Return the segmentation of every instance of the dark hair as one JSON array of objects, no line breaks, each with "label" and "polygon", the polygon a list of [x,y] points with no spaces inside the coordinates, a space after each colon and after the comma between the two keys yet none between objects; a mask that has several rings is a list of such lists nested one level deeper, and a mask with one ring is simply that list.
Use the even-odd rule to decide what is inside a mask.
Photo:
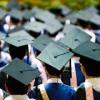
[{"label": "dark hair", "polygon": [[28,54],[28,45],[23,46],[19,47],[16,47],[12,45],[9,45],[9,52],[12,58],[13,59],[17,57],[21,59],[23,59],[23,57],[24,57],[27,52]]},{"label": "dark hair", "polygon": [[81,56],[80,61],[85,69],[86,74],[89,76],[95,77],[99,77],[100,75],[100,62],[84,57],[82,57]]},{"label": "dark hair", "polygon": [[11,22],[15,25],[16,25],[21,21],[13,17],[11,17]]},{"label": "dark hair", "polygon": [[30,86],[30,84],[26,85],[23,84],[10,76],[7,77],[9,78],[7,78],[5,83],[5,87],[8,92],[13,95],[23,95],[27,93]]},{"label": "dark hair", "polygon": [[60,71],[47,64],[44,64],[45,67],[48,73],[51,75],[59,77],[61,74],[64,68],[63,67]]}]

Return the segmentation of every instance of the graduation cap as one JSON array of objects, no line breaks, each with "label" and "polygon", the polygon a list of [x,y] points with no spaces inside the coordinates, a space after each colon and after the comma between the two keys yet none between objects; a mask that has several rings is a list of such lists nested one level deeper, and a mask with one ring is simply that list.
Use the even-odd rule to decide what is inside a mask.
[{"label": "graduation cap", "polygon": [[20,11],[16,9],[12,9],[9,13],[10,16],[16,19],[21,20],[23,19],[23,13]]},{"label": "graduation cap", "polygon": [[37,38],[36,38],[32,44],[33,47],[37,49],[37,50],[41,52],[44,48],[45,50],[46,45],[47,47],[50,42],[54,42],[52,39],[45,35],[41,35]]},{"label": "graduation cap", "polygon": [[72,53],[66,49],[61,47],[61,46],[58,45],[54,43],[50,43],[42,52],[37,58],[38,59],[45,63],[58,70],[59,71],[64,67],[71,58],[73,55],[73,53]]},{"label": "graduation cap", "polygon": [[23,30],[22,31],[18,31],[9,35],[10,36],[6,38],[3,40],[9,44],[14,45],[12,46],[18,47],[26,45],[33,43],[34,39],[33,37],[28,34],[28,33]]},{"label": "graduation cap", "polygon": [[77,21],[77,17],[76,16],[77,12],[72,12],[66,16],[66,19],[69,19],[72,24],[75,24]]},{"label": "graduation cap", "polygon": [[0,20],[2,20],[7,13],[5,10],[0,9]]},{"label": "graduation cap", "polygon": [[98,26],[100,26],[100,15],[96,15],[92,17],[89,21],[90,22]]},{"label": "graduation cap", "polygon": [[18,0],[10,0],[10,2],[8,2],[7,7],[9,10],[16,9],[20,9],[21,7],[21,5],[16,1]]},{"label": "graduation cap", "polygon": [[[55,18],[55,16],[51,13],[48,11],[41,11],[43,12],[36,13],[35,16],[36,19],[43,22],[49,22],[50,20]],[[47,18],[47,16],[48,16],[48,17]]]},{"label": "graduation cap", "polygon": [[34,15],[37,13],[43,12],[44,10],[35,6],[35,7],[32,8],[31,11]]},{"label": "graduation cap", "polygon": [[86,33],[82,30],[76,26],[74,25],[66,25],[63,31],[65,35],[65,37],[58,42],[60,42],[72,49],[74,49],[80,45],[81,44],[87,41],[90,41],[91,37]]},{"label": "graduation cap", "polygon": [[50,9],[50,11],[58,16],[64,16],[64,17],[70,13],[71,11],[68,7],[64,5],[61,5],[58,7]]},{"label": "graduation cap", "polygon": [[89,42],[86,42],[78,47],[72,50],[73,52],[79,55],[93,60],[98,61],[100,62],[100,45],[92,42],[87,41]]},{"label": "graduation cap", "polygon": [[23,11],[23,18],[27,20],[30,20],[31,17],[33,17],[33,13],[29,10],[27,9]]},{"label": "graduation cap", "polygon": [[61,13],[63,16],[67,16],[71,11],[71,9],[70,9],[66,6],[62,5],[58,8],[61,9]]},{"label": "graduation cap", "polygon": [[0,32],[0,40],[4,39],[6,37],[4,33]]},{"label": "graduation cap", "polygon": [[76,14],[75,15],[76,18],[83,21],[88,22],[90,18],[92,18],[94,15],[95,14],[91,12],[91,13],[87,11],[83,10],[81,11],[80,11]]},{"label": "graduation cap", "polygon": [[92,6],[88,7],[83,11],[85,11],[90,12],[96,14],[98,13],[98,9],[97,11],[96,7]]},{"label": "graduation cap", "polygon": [[7,74],[17,80],[25,85],[27,85],[34,79],[40,75],[40,73],[36,67],[35,65],[34,68],[25,63],[21,60],[17,58],[16,58],[4,68],[3,67],[2,72],[3,72]]},{"label": "graduation cap", "polygon": [[17,26],[13,29],[10,29],[9,31],[10,35],[12,33],[14,33],[18,31],[24,30],[23,26]]},{"label": "graduation cap", "polygon": [[54,35],[58,32],[63,28],[63,26],[58,20],[54,19],[52,19],[51,22],[45,23],[46,26],[45,29],[50,35]]},{"label": "graduation cap", "polygon": [[25,29],[29,31],[31,31],[35,33],[40,33],[44,30],[45,26],[44,24],[36,21],[35,22],[31,22],[27,23],[23,26],[24,28]]},{"label": "graduation cap", "polygon": [[[36,8],[33,8],[32,12],[33,12],[35,18],[40,21],[43,22],[49,22],[50,20],[55,18],[55,15],[47,10],[45,10],[38,8],[34,7]],[[48,16],[48,17],[47,18],[47,16]]]}]

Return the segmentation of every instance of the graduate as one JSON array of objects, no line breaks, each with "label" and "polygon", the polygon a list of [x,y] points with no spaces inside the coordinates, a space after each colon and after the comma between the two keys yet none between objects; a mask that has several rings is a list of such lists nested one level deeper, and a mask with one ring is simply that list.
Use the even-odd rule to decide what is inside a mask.
[{"label": "graduate", "polygon": [[85,77],[85,82],[82,83],[77,89],[77,100],[99,100],[100,98],[100,66],[99,68],[100,64],[100,45],[95,43],[89,42],[87,42],[81,45],[77,48],[72,51],[79,56],[80,56],[81,69]]},{"label": "graduate", "polygon": [[[80,45],[87,41],[90,41],[91,38],[88,34],[78,27],[74,25],[70,24],[71,25],[66,25],[63,30],[63,32],[65,36],[64,38],[59,41],[61,43],[65,45],[66,49],[74,49],[78,47]],[[69,85],[73,86],[71,87],[76,87],[82,83],[83,81],[84,83],[84,76],[81,71],[80,66],[80,64],[78,60],[79,59],[78,56],[74,55],[70,62],[71,62],[71,71],[72,75],[70,79],[70,84]]]},{"label": "graduate", "polygon": [[69,86],[62,83],[61,78],[61,76],[60,78],[62,72],[63,72],[64,67],[73,55],[74,54],[70,52],[58,45],[54,43],[50,43],[42,52],[37,58],[41,61],[42,61],[45,67],[45,68],[48,78],[47,82],[44,84],[39,85],[38,88],[38,93],[39,91],[38,95],[40,95],[36,97],[35,93],[35,89],[33,89],[33,95],[31,92],[31,94],[29,93],[30,96],[32,97],[32,96],[36,98],[34,99],[45,100],[67,100],[65,99],[70,100],[74,100],[74,97],[73,99],[75,92],[75,90]]},{"label": "graduate", "polygon": [[[6,75],[5,87],[7,92],[9,93],[9,97],[8,95],[4,100],[30,100],[27,95],[27,93],[31,87],[31,84],[32,86],[34,82],[33,80],[38,76],[39,76],[40,73],[37,68],[33,68],[31,67],[27,64],[26,64],[21,60],[17,58],[14,59],[14,60],[3,69],[1,71],[5,73]],[[33,98],[32,100],[34,100]]]}]

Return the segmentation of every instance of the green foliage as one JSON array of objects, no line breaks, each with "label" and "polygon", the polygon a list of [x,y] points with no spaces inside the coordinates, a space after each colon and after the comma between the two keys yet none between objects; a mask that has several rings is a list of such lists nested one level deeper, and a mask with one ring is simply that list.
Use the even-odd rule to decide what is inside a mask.
[{"label": "green foliage", "polygon": [[[100,0],[19,0],[22,1],[24,3],[25,3],[32,7],[35,6],[36,6],[47,9],[51,8],[55,8],[61,5],[62,3],[61,1],[63,1],[64,6],[65,5],[73,9],[74,10],[79,10],[85,8],[89,6],[92,6],[93,4],[93,6],[97,4],[100,4]],[[0,0],[0,7],[5,7],[6,3],[10,0]]]},{"label": "green foliage", "polygon": [[85,8],[89,6],[94,6],[99,3],[97,2],[100,0],[65,0],[65,5],[67,5],[68,6],[74,10],[79,10]]}]

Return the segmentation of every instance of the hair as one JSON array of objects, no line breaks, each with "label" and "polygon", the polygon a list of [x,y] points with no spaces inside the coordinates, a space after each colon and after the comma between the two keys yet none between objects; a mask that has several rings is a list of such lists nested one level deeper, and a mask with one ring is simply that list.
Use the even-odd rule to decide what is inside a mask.
[{"label": "hair", "polygon": [[24,57],[27,52],[28,54],[28,45],[25,45],[20,47],[16,47],[12,45],[9,45],[9,52],[12,58],[13,59],[17,57],[21,59],[23,59],[23,57]]},{"label": "hair", "polygon": [[44,64],[45,67],[48,73],[49,74],[57,77],[61,77],[60,76],[63,70],[63,67],[60,71],[47,64]]},{"label": "hair", "polygon": [[90,24],[87,22],[80,19],[78,19],[77,22],[78,25],[85,29],[86,28],[90,28]]},{"label": "hair", "polygon": [[87,75],[89,76],[96,77],[100,77],[100,62],[94,60],[84,57],[80,57],[80,61],[82,64],[84,68]]},{"label": "hair", "polygon": [[13,17],[11,17],[11,20],[12,24],[16,25],[21,21]]},{"label": "hair", "polygon": [[25,85],[22,83],[18,81],[10,76],[9,75],[5,82],[5,87],[8,92],[13,95],[22,95],[27,94],[28,91],[30,87],[30,84],[26,85]]}]

